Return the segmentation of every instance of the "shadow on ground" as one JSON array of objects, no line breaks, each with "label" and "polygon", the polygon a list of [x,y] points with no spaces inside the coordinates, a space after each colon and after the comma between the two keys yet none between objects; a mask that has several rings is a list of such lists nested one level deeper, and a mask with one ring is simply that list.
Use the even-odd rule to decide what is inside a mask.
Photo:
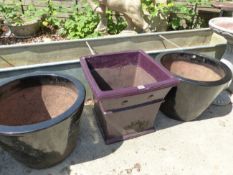
[{"label": "shadow on ground", "polygon": [[[226,106],[220,106],[212,105],[207,108],[202,115],[195,120],[193,121],[198,121],[210,119],[218,117],[222,117],[228,114],[232,111],[232,104],[230,104]],[[181,124],[185,122],[181,121],[180,121],[172,119],[168,117],[164,114],[161,112],[159,112],[157,117],[155,123],[156,130],[160,130],[175,126]]]},{"label": "shadow on ground", "polygon": [[47,169],[37,170],[31,169],[14,160],[8,153],[0,149],[0,174],[13,175],[17,174],[21,175],[69,175],[71,170],[69,169],[73,165],[83,163],[104,157],[114,152],[121,146],[122,142],[116,143],[117,144],[106,145],[98,128],[92,110],[92,106],[85,106],[81,119],[80,128],[80,133],[76,147],[72,154],[63,162],[53,167]]},{"label": "shadow on ground", "polygon": [[[80,164],[84,163],[83,165],[85,166],[85,162],[95,160],[109,155],[114,152],[120,147],[123,142],[119,142],[115,144],[109,145],[105,145],[104,141],[97,126],[92,110],[92,106],[85,106],[80,125],[80,133],[77,145],[74,151],[66,160],[59,164],[53,167],[46,169],[40,170],[36,170],[28,168],[16,161],[6,152],[0,149],[0,174],[13,175],[17,174],[20,175],[70,175],[72,167],[72,165]],[[232,111],[232,104],[222,107],[211,105],[197,120],[197,121],[210,119],[218,117],[222,117],[226,115]],[[178,121],[167,117],[163,113],[159,112],[157,118],[155,122],[155,126],[157,130],[160,130],[175,126],[183,123],[182,121]]]}]

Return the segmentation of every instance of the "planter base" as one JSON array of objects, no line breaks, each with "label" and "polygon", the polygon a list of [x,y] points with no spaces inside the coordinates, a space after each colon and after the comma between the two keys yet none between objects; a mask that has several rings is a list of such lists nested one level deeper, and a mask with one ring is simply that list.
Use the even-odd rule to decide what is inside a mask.
[{"label": "planter base", "polygon": [[219,106],[225,106],[231,103],[231,95],[228,91],[224,91],[218,96],[217,97],[212,104]]},{"label": "planter base", "polygon": [[[151,127],[147,129],[143,129],[143,131],[136,132],[136,131],[123,135],[124,129],[119,125],[117,125],[117,123],[111,124],[115,125],[109,130],[113,130],[113,128],[114,128],[118,130],[121,130],[121,133],[117,133],[120,135],[116,136],[111,136],[109,132],[112,132],[110,131],[109,131],[106,125],[107,122],[109,125],[108,121],[111,120],[111,115],[106,114],[109,112],[103,112],[101,108],[98,104],[95,104],[94,107],[95,119],[96,117],[97,124],[104,139],[106,144],[110,144],[134,138],[147,134],[154,132],[155,132],[155,130],[154,126],[151,126]],[[121,118],[120,114],[115,114],[113,114],[115,118],[117,115]],[[156,109],[158,111],[160,104],[159,105]],[[125,132],[127,132],[126,129]],[[156,116],[156,111],[155,114]],[[139,110],[138,108],[137,110]]]},{"label": "planter base", "polygon": [[[229,67],[228,68],[231,70],[233,76],[233,61],[232,57],[233,51],[233,31],[231,27],[233,23],[233,22],[232,18],[228,17],[218,17],[220,18],[215,18],[209,21],[209,25],[212,30],[216,33],[224,37],[227,41],[227,46],[225,51],[221,59],[221,63],[222,62]],[[221,96],[217,97],[214,104],[222,106],[223,105],[227,105],[230,103],[229,98],[225,97],[227,96],[223,94]],[[231,83],[227,89],[231,92],[231,95],[233,92],[233,83]]]}]

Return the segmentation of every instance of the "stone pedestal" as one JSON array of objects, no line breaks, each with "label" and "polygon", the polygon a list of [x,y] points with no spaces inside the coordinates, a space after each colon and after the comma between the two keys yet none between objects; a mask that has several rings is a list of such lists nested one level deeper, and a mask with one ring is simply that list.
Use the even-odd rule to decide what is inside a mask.
[{"label": "stone pedestal", "polygon": [[[229,17],[219,17],[210,20],[209,23],[210,28],[216,33],[224,37],[227,41],[227,46],[225,51],[221,59],[221,63],[222,62],[228,66],[232,72],[232,76],[233,74],[233,18]],[[227,97],[227,92],[220,94],[220,96],[215,100],[215,104],[220,105],[224,105],[229,103],[231,101],[229,100],[231,95],[233,92],[233,82],[231,82],[231,83],[227,89],[227,90],[231,92],[231,94],[228,94],[229,97]]]},{"label": "stone pedestal", "polygon": [[[233,18],[229,17],[219,17],[210,20],[209,23],[210,28],[216,33],[224,37],[227,41],[227,46],[224,54],[221,59],[221,61],[225,64],[231,69],[233,75]],[[229,85],[229,89],[233,94],[233,83],[231,83],[230,87]]]},{"label": "stone pedestal", "polygon": [[[225,50],[223,57],[222,55],[221,61],[225,64],[231,69],[233,75],[233,41],[232,39],[232,43],[228,42],[227,45],[226,52]],[[233,93],[233,82],[232,82],[229,87],[228,89],[232,92],[230,93]]]}]

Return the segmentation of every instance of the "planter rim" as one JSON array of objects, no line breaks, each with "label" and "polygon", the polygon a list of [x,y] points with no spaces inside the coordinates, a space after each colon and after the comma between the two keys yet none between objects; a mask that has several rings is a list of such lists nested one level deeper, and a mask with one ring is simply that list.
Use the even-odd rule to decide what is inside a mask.
[{"label": "planter rim", "polygon": [[225,73],[225,76],[219,80],[215,81],[208,81],[210,82],[204,81],[199,81],[186,78],[176,75],[172,73],[174,76],[178,78],[182,81],[188,82],[193,84],[197,84],[201,86],[207,86],[205,87],[212,86],[217,86],[225,83],[230,81],[232,78],[232,74],[230,69],[223,63],[219,61],[212,59],[209,57],[201,54],[197,54],[192,52],[186,51],[175,51],[173,52],[162,53],[160,54],[156,57],[158,59],[161,65],[163,65],[161,61],[162,61],[163,57],[170,54],[179,54],[194,55],[205,58],[206,59],[209,61],[218,65],[222,68]]},{"label": "planter rim", "polygon": [[[15,125],[17,126],[1,125],[0,123],[0,135],[5,135],[12,136],[19,135],[27,133],[35,132],[40,130],[48,128],[57,124],[65,120],[71,116],[76,110],[80,108],[85,98],[85,94],[86,94],[85,90],[82,84],[79,80],[67,75],[62,74],[58,73],[46,72],[37,72],[35,73],[25,74],[11,78],[8,80],[1,83],[0,84],[0,88],[3,86],[15,81],[32,77],[43,76],[41,77],[45,76],[59,77],[70,81],[77,88],[78,92],[78,96],[73,105],[69,107],[69,109],[64,112],[56,117],[51,119],[36,123],[32,124],[24,125]],[[77,106],[79,107],[77,109],[76,105]]]},{"label": "planter rim", "polygon": [[[125,51],[101,54],[98,54],[90,56],[85,56],[80,58],[80,62],[85,76],[95,96],[96,97],[101,100],[103,99],[118,98],[128,96],[136,95],[161,89],[176,86],[179,82],[179,80],[174,76],[166,69],[158,63],[151,58],[151,56],[147,55],[144,51],[140,50],[132,51]],[[93,77],[87,64],[86,59],[91,58],[98,56],[107,56],[111,55],[111,56],[119,54],[123,54],[124,53],[137,53],[142,55],[147,58],[147,61],[151,64],[158,68],[159,66],[160,71],[168,77],[170,77],[166,80],[165,80],[158,82],[142,85],[145,87],[141,89],[137,87],[130,87],[122,88],[106,91],[100,90],[99,86]]]},{"label": "planter rim", "polygon": [[19,25],[14,24],[7,22],[5,23],[9,26],[12,27],[21,26],[25,26],[35,24],[39,22],[40,21],[39,17],[38,19],[34,19],[27,22],[25,22]]},{"label": "planter rim", "polygon": [[233,37],[233,30],[226,29],[225,27],[220,26],[216,24],[216,20],[217,22],[219,21],[227,23],[231,22],[233,25],[233,18],[231,17],[218,17],[211,19],[209,22],[209,27],[217,33],[221,35],[224,35]]}]

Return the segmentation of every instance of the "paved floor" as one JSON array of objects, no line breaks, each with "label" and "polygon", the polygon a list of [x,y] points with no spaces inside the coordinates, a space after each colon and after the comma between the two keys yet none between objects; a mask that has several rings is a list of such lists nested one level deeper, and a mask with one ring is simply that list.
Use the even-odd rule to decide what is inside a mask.
[{"label": "paved floor", "polygon": [[157,130],[156,132],[130,140],[108,146],[104,144],[103,140],[97,127],[92,113],[91,106],[85,107],[84,113],[82,117],[81,126],[81,132],[78,141],[78,145],[73,153],[62,163],[52,168],[41,170],[34,170],[26,167],[13,159],[4,151],[0,149],[0,175],[90,175],[138,175],[201,175],[233,175],[233,119],[232,104],[225,107],[210,106],[208,109],[198,120],[185,123],[169,119],[160,112],[155,123]]}]

